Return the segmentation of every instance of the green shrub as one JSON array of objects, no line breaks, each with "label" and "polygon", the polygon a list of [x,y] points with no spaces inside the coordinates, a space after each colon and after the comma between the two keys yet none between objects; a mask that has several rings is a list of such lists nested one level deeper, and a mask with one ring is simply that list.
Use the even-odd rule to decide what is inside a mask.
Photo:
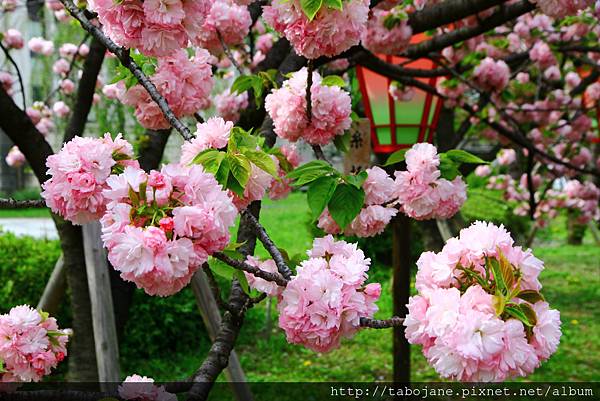
[{"label": "green shrub", "polygon": [[41,191],[39,187],[33,187],[31,188],[26,188],[19,190],[16,191],[10,196],[14,199],[19,201],[24,200],[41,200],[41,194],[40,196]]},{"label": "green shrub", "polygon": [[0,233],[0,313],[4,313],[14,306],[22,304],[37,305],[46,283],[61,253],[59,242],[55,240],[41,240],[28,237],[18,237],[10,233]]}]

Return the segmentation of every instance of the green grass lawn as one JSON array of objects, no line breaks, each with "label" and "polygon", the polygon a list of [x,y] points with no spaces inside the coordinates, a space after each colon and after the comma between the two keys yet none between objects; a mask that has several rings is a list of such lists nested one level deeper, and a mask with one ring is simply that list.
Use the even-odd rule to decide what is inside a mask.
[{"label": "green grass lawn", "polygon": [[46,217],[51,218],[50,210],[46,208],[30,208],[26,209],[18,209],[0,210],[0,219],[5,218],[33,218]]},{"label": "green grass lawn", "polygon": [[[545,295],[552,307],[560,310],[563,330],[561,345],[553,357],[526,380],[535,381],[563,381],[568,380],[587,381],[600,380],[600,304],[600,247],[587,243],[582,246],[566,246],[562,245],[542,246],[535,249],[535,254],[546,262],[546,269],[541,276]],[[327,354],[319,354],[288,343],[273,319],[271,332],[266,332],[266,307],[264,303],[249,311],[236,348],[249,381],[357,381],[392,380],[391,330],[363,330],[352,339],[344,342],[341,348]],[[261,220],[278,245],[288,250],[290,254],[304,252],[310,247],[311,239],[307,223],[308,210],[304,194],[293,194],[285,201],[264,203]],[[190,374],[198,367],[206,353],[206,343],[202,342],[198,349],[149,360],[145,359],[139,373],[152,376],[159,380],[176,380]],[[370,271],[371,280],[382,282],[383,289],[376,317],[383,318],[391,316],[390,269],[375,262]],[[439,378],[427,364],[418,347],[413,347],[411,355],[413,381],[433,381]],[[260,247],[257,252],[262,256],[268,256]],[[134,366],[139,362],[130,361],[127,365]]]}]

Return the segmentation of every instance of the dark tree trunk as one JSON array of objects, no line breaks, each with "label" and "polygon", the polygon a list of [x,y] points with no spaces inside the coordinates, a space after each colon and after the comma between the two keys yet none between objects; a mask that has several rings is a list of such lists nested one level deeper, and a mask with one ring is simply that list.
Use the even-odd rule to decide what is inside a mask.
[{"label": "dark tree trunk", "polygon": [[[393,240],[393,248],[392,252],[393,264],[393,316],[405,316],[408,311],[406,306],[410,295],[411,265],[412,267],[411,252],[411,223],[409,218],[401,214],[392,220]],[[393,381],[396,383],[406,383],[410,382],[410,346],[404,334],[405,326],[396,326],[393,330]]]}]

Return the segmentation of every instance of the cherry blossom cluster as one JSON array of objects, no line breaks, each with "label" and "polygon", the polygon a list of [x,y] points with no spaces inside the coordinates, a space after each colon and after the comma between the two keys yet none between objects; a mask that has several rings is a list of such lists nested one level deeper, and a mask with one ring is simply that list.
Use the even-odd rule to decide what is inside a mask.
[{"label": "cherry blossom cluster", "polygon": [[[371,237],[382,233],[391,220],[397,214],[398,209],[392,206],[395,191],[394,182],[383,169],[376,166],[366,170],[367,177],[363,185],[365,193],[365,199],[363,208],[357,216],[343,231],[345,235],[361,237]],[[342,231],[339,226],[333,219],[327,209],[326,209],[319,218],[318,227],[322,229],[329,234],[340,234]]]},{"label": "cherry blossom cluster", "polygon": [[491,57],[487,57],[481,61],[481,63],[474,69],[474,79],[480,88],[486,91],[495,91],[500,92],[507,86],[510,78],[510,69],[506,63],[502,60],[496,61]]},{"label": "cherry blossom cluster", "polygon": [[[367,28],[364,32],[362,39],[363,46],[373,52],[383,54],[395,55],[399,54],[406,49],[412,37],[412,30],[408,23],[408,15],[402,6],[397,6],[390,10],[381,9],[379,6],[371,10],[371,15],[367,24]],[[392,18],[399,21],[390,28],[386,27],[385,23],[387,18]]]},{"label": "cherry blossom cluster", "polygon": [[177,401],[177,395],[167,392],[164,386],[159,386],[154,384],[154,379],[135,374],[130,376],[126,377],[125,381],[119,386],[118,391],[119,396],[124,400],[141,401]]},{"label": "cherry blossom cluster", "polygon": [[5,159],[7,165],[14,168],[18,168],[24,165],[26,161],[26,159],[24,155],[19,149],[17,146],[13,146],[9,151]]},{"label": "cherry blossom cluster", "polygon": [[200,165],[187,166],[179,164],[167,164],[159,171],[146,172],[136,167],[127,167],[122,174],[109,177],[103,196],[110,200],[105,214],[102,218],[102,238],[111,263],[124,280],[131,281],[150,295],[168,296],[177,292],[189,283],[194,273],[213,253],[224,249],[230,238],[229,230],[238,214],[230,196],[217,182],[213,175],[206,173]]},{"label": "cherry blossom cluster", "polygon": [[440,159],[435,146],[427,143],[418,143],[405,153],[407,171],[395,171],[395,177],[393,197],[397,199],[401,211],[410,217],[418,220],[437,219],[445,219],[455,215],[466,200],[466,185],[460,175],[451,181],[440,177]]},{"label": "cherry blossom cluster", "polygon": [[343,134],[351,125],[351,99],[348,93],[336,86],[327,86],[323,84],[321,77],[317,72],[313,72],[313,82],[311,88],[311,103],[312,107],[310,122],[307,116],[306,105],[307,69],[303,68],[292,74],[291,78],[284,82],[281,88],[275,90],[266,97],[265,104],[266,109],[273,121],[275,133],[280,137],[296,143],[300,138],[313,145],[325,145],[331,142],[335,136]]},{"label": "cherry blossom cluster", "polygon": [[248,107],[248,93],[246,92],[239,94],[233,93],[229,90],[227,90],[214,97],[215,108],[219,116],[228,121],[237,122],[240,117],[240,112]]},{"label": "cherry blossom cluster", "polygon": [[[278,297],[284,289],[274,282],[265,280],[250,273],[244,272],[250,288],[257,290],[264,293],[269,296]],[[246,263],[252,266],[256,267],[265,272],[278,274],[277,266],[273,259],[261,260],[257,257],[253,256],[247,256]]]},{"label": "cherry blossom cluster", "polygon": [[134,160],[133,147],[119,135],[114,140],[108,133],[102,138],[90,138],[76,137],[64,145],[59,153],[49,156],[46,163],[50,177],[42,186],[43,190],[41,194],[52,211],[60,215],[67,220],[79,225],[100,219],[106,210],[108,201],[103,192],[107,187],[107,181],[112,173],[118,173],[128,166],[139,167],[138,162]]},{"label": "cherry blossom cluster", "polygon": [[66,347],[71,331],[67,329],[63,330],[59,329],[55,318],[50,317],[45,313],[36,310],[27,305],[21,305],[11,309],[8,314],[0,315],[0,382],[37,382],[50,373],[67,355]]},{"label": "cherry blossom cluster", "polygon": [[[218,0],[213,1],[204,23],[197,32],[196,40],[192,42],[197,46],[204,48],[216,55],[223,53],[225,46],[230,46],[242,44],[249,32],[252,21],[249,11],[244,5],[237,4],[232,0]],[[190,0],[185,1],[190,3]]]},{"label": "cherry blossom cluster", "polygon": [[313,247],[308,253],[309,258],[298,266],[297,273],[287,285],[279,297],[279,326],[285,331],[288,342],[302,345],[317,352],[327,352],[339,347],[342,338],[351,338],[360,328],[360,317],[371,317],[378,309],[375,303],[380,298],[381,286],[377,283],[364,285],[367,277],[370,261],[356,245],[336,240],[330,235],[314,240]]},{"label": "cherry blossom cluster", "polygon": [[[209,62],[211,56],[205,49],[197,49],[191,60],[185,50],[178,50],[173,52],[168,56],[158,58],[158,64],[155,74],[150,78],[160,93],[166,100],[174,114],[179,117],[192,115],[202,109],[210,107],[210,93],[213,87],[212,68]],[[135,108],[135,116],[143,127],[150,129],[167,129],[170,125],[157,105],[146,91],[139,83],[125,91],[124,83],[119,82],[118,98],[125,104]]]},{"label": "cherry blossom cluster", "polygon": [[538,292],[541,288],[538,277],[543,268],[543,262],[535,257],[531,251],[515,246],[510,235],[502,226],[498,227],[490,223],[478,222],[461,231],[458,238],[451,238],[439,253],[424,252],[419,259],[416,286],[419,294],[410,298],[408,306],[409,312],[405,320],[406,336],[410,343],[422,345],[424,354],[428,361],[442,377],[462,381],[503,381],[514,377],[528,375],[556,351],[561,336],[559,312],[550,308]]},{"label": "cherry blossom cluster", "polygon": [[533,0],[544,13],[553,18],[563,18],[569,15],[576,15],[578,11],[594,5],[594,0]]},{"label": "cherry blossom cluster", "polygon": [[54,123],[52,119],[52,111],[45,103],[41,102],[35,102],[31,107],[27,107],[26,112],[27,115],[40,133],[45,136],[48,136],[55,127]]},{"label": "cherry blossom cluster", "polygon": [[582,182],[578,180],[570,180],[565,184],[564,191],[566,198],[565,207],[578,212],[577,223],[582,224],[586,224],[591,221],[600,221],[600,189],[591,181]]},{"label": "cherry blossom cluster", "polygon": [[309,59],[315,59],[322,56],[333,57],[358,44],[366,28],[369,10],[369,0],[349,0],[344,2],[342,10],[322,6],[312,21],[305,15],[298,0],[274,0],[271,5],[263,7],[263,17],[267,23],[290,41],[296,53]]}]

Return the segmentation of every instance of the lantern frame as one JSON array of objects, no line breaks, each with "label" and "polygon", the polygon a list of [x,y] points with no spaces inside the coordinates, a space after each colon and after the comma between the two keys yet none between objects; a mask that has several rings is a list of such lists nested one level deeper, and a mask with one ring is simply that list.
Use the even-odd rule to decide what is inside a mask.
[{"label": "lantern frame", "polygon": [[[389,92],[389,87],[393,81],[390,77],[385,77],[371,70],[362,66],[356,66],[356,72],[357,78],[362,96],[365,113],[371,123],[370,129],[373,151],[376,153],[391,153],[401,149],[411,147],[414,143],[399,143],[398,140],[398,131],[402,129],[411,128],[418,128],[417,139],[415,143],[427,142],[432,143],[436,132],[442,107],[442,100],[438,97],[428,92],[425,93],[425,98],[422,107],[421,118],[419,124],[398,123],[396,116],[396,101]],[[382,124],[376,124],[367,87],[367,80],[365,76],[365,70],[377,75],[387,80],[387,100],[389,111],[389,122]],[[377,133],[379,128],[390,128],[391,144],[382,144]],[[439,77],[430,77],[427,82],[430,86],[435,87]],[[393,63],[394,57],[386,54],[385,59],[386,63]],[[435,68],[435,64],[432,60],[430,69]]]}]

